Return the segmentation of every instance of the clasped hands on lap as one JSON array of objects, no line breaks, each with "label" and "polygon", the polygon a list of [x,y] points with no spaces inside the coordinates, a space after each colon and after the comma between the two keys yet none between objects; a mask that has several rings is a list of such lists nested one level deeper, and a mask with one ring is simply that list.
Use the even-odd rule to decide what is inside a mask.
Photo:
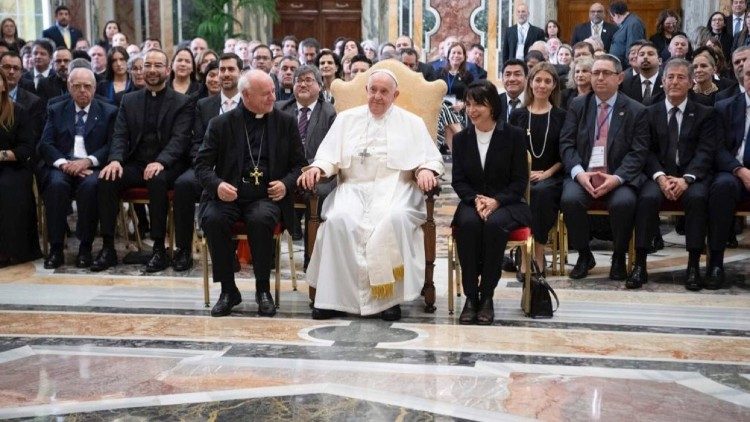
[{"label": "clasped hands on lap", "polygon": [[483,221],[487,221],[487,220],[492,213],[499,208],[499,202],[493,198],[488,197],[483,195],[477,195],[475,199],[475,208],[478,214]]},{"label": "clasped hands on lap", "polygon": [[669,201],[677,201],[687,189],[689,184],[681,177],[677,177],[662,175],[657,178],[657,182],[663,194]]},{"label": "clasped hands on lap", "polygon": [[[434,172],[429,169],[424,168],[419,170],[416,175],[416,181],[419,188],[424,192],[428,192],[435,188],[438,184],[438,180]],[[297,181],[298,185],[307,190],[312,190],[321,178],[322,174],[322,170],[317,167],[310,167],[301,174]]]},{"label": "clasped hands on lap", "polygon": [[75,177],[86,177],[94,172],[89,168],[92,166],[92,162],[87,158],[82,159],[78,159],[66,162],[60,165],[60,170],[69,175]]},{"label": "clasped hands on lap", "polygon": [[596,199],[603,197],[620,185],[620,181],[616,176],[597,171],[593,171],[589,172],[585,171],[577,174],[576,176],[576,180],[586,191],[589,195]]}]

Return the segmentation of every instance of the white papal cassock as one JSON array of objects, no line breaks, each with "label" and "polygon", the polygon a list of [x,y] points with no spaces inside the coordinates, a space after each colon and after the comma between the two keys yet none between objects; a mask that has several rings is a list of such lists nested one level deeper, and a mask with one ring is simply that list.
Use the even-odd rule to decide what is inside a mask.
[{"label": "white papal cassock", "polygon": [[338,185],[323,203],[321,216],[324,223],[320,226],[306,275],[308,284],[316,288],[315,307],[365,315],[377,313],[401,303],[418,297],[424,281],[425,262],[423,233],[420,226],[427,220],[424,195],[416,184],[415,171],[423,167],[443,174],[442,158],[420,117],[393,105],[380,119],[376,119],[365,105],[340,113],[319,148],[312,166],[321,168],[326,176],[338,175]]}]

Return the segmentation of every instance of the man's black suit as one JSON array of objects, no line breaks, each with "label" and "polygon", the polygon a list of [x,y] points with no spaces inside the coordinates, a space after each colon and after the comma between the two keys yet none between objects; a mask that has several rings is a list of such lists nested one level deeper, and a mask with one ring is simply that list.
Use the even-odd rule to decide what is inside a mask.
[{"label": "man's black suit", "polygon": [[57,73],[46,78],[41,78],[36,89],[36,94],[45,101],[46,104],[49,104],[49,100],[55,97],[68,93],[67,81],[61,78]]},{"label": "man's black suit", "polygon": [[[523,226],[531,226],[532,218],[531,212],[524,198],[529,176],[528,162],[526,158],[526,142],[522,130],[498,120],[488,148],[484,168],[481,163],[475,127],[467,128],[454,136],[453,151],[452,185],[460,200],[452,222],[458,229],[456,240],[462,270],[464,291],[467,297],[476,301],[481,290],[482,299],[491,298],[501,274],[504,250],[508,240],[508,235],[513,229]],[[488,196],[498,201],[500,205],[484,222],[475,209],[476,195]],[[481,286],[477,285],[481,274]]]},{"label": "man's black suit", "polygon": [[740,179],[732,173],[738,168],[746,164],[736,158],[744,141],[747,149],[749,143],[745,139],[745,124],[747,106],[745,93],[740,93],[734,96],[716,103],[716,111],[720,119],[716,136],[717,142],[714,163],[715,173],[709,196],[709,246],[712,253],[719,252],[723,254],[728,237],[733,231],[734,214],[737,203],[744,199],[750,198],[750,193],[744,186]]},{"label": "man's black suit", "polygon": [[[248,149],[246,137],[246,121],[252,117],[242,103],[234,109],[211,120],[195,162],[196,175],[203,189],[201,214],[199,218],[207,238],[213,264],[213,282],[221,282],[224,293],[235,290],[233,266],[234,247],[231,236],[232,224],[241,219],[245,221],[252,253],[257,292],[268,292],[273,246],[273,229],[280,220],[286,223],[294,221],[293,194],[302,167],[307,165],[295,118],[276,109],[264,116],[262,139],[266,143],[268,152],[267,161],[268,168],[264,170],[260,188],[254,188],[252,179],[243,178],[243,168],[248,160]],[[254,189],[265,190],[270,181],[281,181],[286,189],[286,194],[282,200],[275,202],[263,194],[260,198],[249,198],[243,193]],[[218,196],[217,189],[222,182],[227,182],[238,189],[238,198],[231,202],[222,201]]]},{"label": "man's black suit", "polygon": [[[38,149],[44,164],[40,171],[42,188],[48,224],[49,240],[53,246],[62,246],[67,225],[66,220],[71,198],[74,192],[77,205],[78,218],[76,226],[76,234],[82,245],[87,245],[90,250],[98,220],[97,197],[97,183],[100,165],[93,169],[93,173],[83,178],[69,175],[53,165],[60,159],[72,160],[75,138],[76,107],[72,98],[58,103],[48,108],[48,117]],[[109,141],[114,130],[114,124],[118,108],[94,99],[91,103],[86,119],[83,136],[87,155],[95,157],[99,164],[106,163],[109,151]]]},{"label": "man's black suit", "polygon": [[[607,203],[613,235],[615,253],[625,253],[632,232],[638,190],[646,179],[642,170],[647,158],[650,142],[649,127],[642,123],[646,121],[646,107],[624,95],[618,94],[612,111],[607,140],[606,157],[608,173],[622,178],[622,184],[611,191],[599,200]],[[571,248],[581,251],[588,251],[590,238],[587,211],[593,199],[578,182],[570,177],[571,171],[580,165],[585,172],[588,168],[595,139],[597,112],[596,96],[593,92],[583,97],[577,97],[572,101],[561,132],[560,145],[560,153],[566,174],[564,182],[561,204],[569,234]]]},{"label": "man's black suit", "polygon": [[[499,120],[504,121],[502,122],[507,122],[511,111],[511,108],[508,102],[508,96],[507,91],[499,95],[500,99],[500,113]],[[519,104],[513,109],[519,109],[524,107],[523,103],[519,101]]]},{"label": "man's black suit", "polygon": [[19,86],[18,85],[16,95],[16,102],[23,106],[30,117],[29,124],[33,131],[33,138],[36,142],[40,137],[45,124],[46,116],[46,109],[44,100],[31,92]]},{"label": "man's black suit", "polygon": [[640,76],[635,76],[623,81],[620,86],[620,91],[632,99],[646,106],[664,101],[665,97],[662,81],[662,73],[660,70],[656,76],[656,80],[652,87],[652,92],[650,101],[646,102],[643,97],[643,86]]},{"label": "man's black suit", "polygon": [[[518,25],[507,27],[503,38],[502,59],[503,64],[511,58],[515,58],[517,49],[518,39]],[[543,29],[529,24],[529,28],[527,32],[524,44],[524,58],[532,44],[537,41],[545,41],[545,33]]]},{"label": "man's black suit", "polygon": [[48,38],[54,41],[56,47],[66,46],[71,52],[74,48],[78,39],[83,38],[83,35],[80,30],[71,26],[68,26],[70,34],[70,39],[71,45],[66,45],[64,38],[57,25],[53,25],[46,29],[42,31],[42,38]]},{"label": "man's black suit", "polygon": [[[23,88],[28,90],[37,95],[36,91],[37,87],[34,81],[35,77],[34,69],[30,71],[24,72],[19,82],[19,86],[23,87]],[[49,73],[45,76],[48,78],[56,74],[54,68],[50,67]],[[46,78],[41,76],[40,80]]]},{"label": "man's black suit", "polygon": [[[198,181],[193,165],[180,175],[175,182],[174,215],[176,245],[178,249],[189,249],[192,241],[195,216],[195,204],[200,201],[201,194],[203,189]],[[221,108],[221,95],[217,94],[200,100],[196,104],[193,126],[193,135],[189,158],[192,165],[202,143],[210,120],[219,115]]]},{"label": "man's black suit", "polygon": [[666,199],[654,177],[658,173],[663,173],[667,176],[681,177],[685,175],[694,176],[694,183],[689,185],[687,189],[678,200],[685,211],[685,224],[686,248],[691,251],[699,251],[703,249],[706,232],[708,196],[711,179],[711,171],[715,149],[716,124],[719,118],[713,109],[688,100],[682,117],[677,145],[673,144],[673,137],[668,126],[668,112],[664,100],[647,107],[651,141],[651,149],[643,171],[648,178],[640,190],[636,214],[636,247],[640,249],[649,249],[658,228],[658,213],[662,203]]},{"label": "man's black suit", "polygon": [[[591,22],[587,21],[576,26],[574,29],[570,44],[572,46],[581,41],[583,41],[592,36],[591,27]],[[609,51],[610,46],[612,42],[612,37],[617,30],[617,25],[604,21],[599,25],[602,25],[600,36],[603,43],[605,51]]]},{"label": "man's black suit", "polygon": [[735,96],[741,93],[740,85],[736,84],[732,86],[723,90],[717,92],[714,98],[715,105],[721,101]]},{"label": "man's black suit", "polygon": [[[119,195],[122,190],[132,187],[144,187],[148,188],[151,229],[151,239],[163,241],[166,235],[168,204],[167,192],[176,178],[180,175],[187,165],[187,155],[190,145],[193,114],[193,107],[190,98],[165,87],[166,91],[157,118],[156,133],[143,133],[146,119],[146,96],[151,95],[151,91],[145,89],[126,94],[123,98],[119,109],[111,142],[108,162],[118,161],[124,169],[122,177],[114,181],[100,179],[98,196],[102,236],[113,238],[117,215],[119,211]],[[165,169],[146,182],[143,178],[143,172],[148,162],[140,162],[137,158],[141,147],[146,148],[150,142],[155,142],[154,148],[157,153],[153,162],[160,162]],[[152,141],[146,142],[146,137],[151,137]]]}]

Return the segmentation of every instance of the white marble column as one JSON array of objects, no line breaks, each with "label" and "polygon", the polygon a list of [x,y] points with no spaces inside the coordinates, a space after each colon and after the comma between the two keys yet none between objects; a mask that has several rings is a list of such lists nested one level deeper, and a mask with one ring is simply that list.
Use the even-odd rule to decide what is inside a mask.
[{"label": "white marble column", "polygon": [[[529,20],[531,24],[538,27],[543,28],[548,19],[550,19],[549,14],[550,10],[548,10],[549,4],[551,5],[556,2],[553,2],[542,0],[524,0],[528,8],[529,12]],[[556,17],[556,5],[554,5],[555,15]],[[514,4],[518,2],[517,0]]]},{"label": "white marble column", "polygon": [[695,37],[697,28],[701,26],[705,26],[711,13],[719,10],[720,4],[720,0],[682,0],[682,7],[684,11],[684,17],[682,27],[683,29],[692,41]]}]

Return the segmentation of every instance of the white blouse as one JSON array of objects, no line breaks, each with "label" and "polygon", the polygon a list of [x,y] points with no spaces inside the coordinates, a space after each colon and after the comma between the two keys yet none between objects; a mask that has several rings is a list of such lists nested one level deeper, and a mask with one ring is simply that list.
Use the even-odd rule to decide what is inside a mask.
[{"label": "white blouse", "polygon": [[479,152],[481,164],[483,169],[485,165],[486,157],[492,135],[494,131],[495,127],[493,126],[491,130],[487,132],[481,131],[476,128],[477,144]]}]

